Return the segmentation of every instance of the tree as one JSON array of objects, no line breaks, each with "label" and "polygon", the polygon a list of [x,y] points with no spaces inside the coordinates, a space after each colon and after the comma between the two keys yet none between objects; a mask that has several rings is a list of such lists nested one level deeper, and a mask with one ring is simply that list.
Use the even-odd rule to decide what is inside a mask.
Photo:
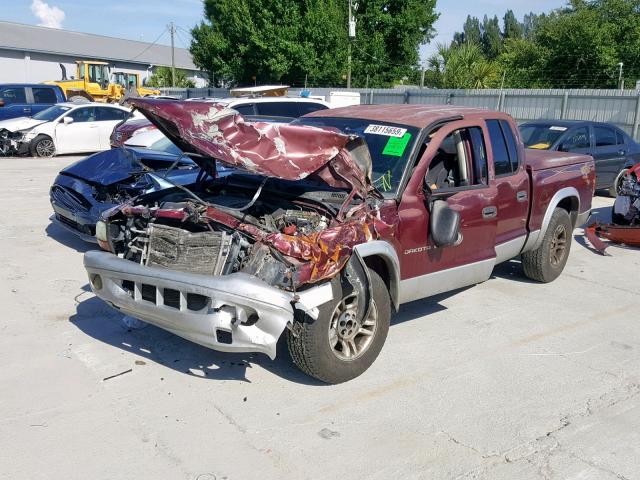
[{"label": "tree", "polygon": [[[192,30],[193,39],[191,46],[194,62],[218,81],[246,84],[279,82],[300,85],[306,78],[313,84],[336,85],[343,83],[346,73],[347,57],[350,41],[347,36],[347,4],[345,0],[205,0],[205,20]],[[357,11],[357,38],[352,42],[352,84],[364,86],[367,77],[371,86],[391,85],[395,80],[412,74],[419,61],[418,46],[433,37],[432,26],[436,19],[435,0],[359,0]]]},{"label": "tree", "polygon": [[496,63],[488,60],[484,55],[479,45],[470,43],[459,45],[446,46],[442,44],[438,45],[438,53],[431,57],[429,61],[431,76],[434,81],[434,86],[441,88],[479,89],[497,87],[499,79],[499,70]]},{"label": "tree", "polygon": [[462,45],[464,43],[471,43],[479,45],[481,44],[482,38],[481,24],[478,18],[468,15],[464,24],[462,33],[458,32],[454,33],[454,44],[458,45]]},{"label": "tree", "polygon": [[567,8],[557,10],[546,16],[537,17],[528,36],[533,45],[509,42],[500,62],[507,73],[508,86],[545,86],[557,88],[616,88],[618,80],[618,63],[623,62],[627,78],[635,81],[640,75],[640,0],[573,0]]},{"label": "tree", "polygon": [[[154,73],[149,78],[145,85],[153,87],[172,87],[172,69],[169,67],[165,67],[161,66],[156,68]],[[183,70],[177,68],[175,71],[175,87],[188,88],[192,88],[196,86],[193,81],[187,77],[187,73]]]},{"label": "tree", "polygon": [[505,13],[504,20],[504,40],[513,39],[521,39],[523,36],[524,26],[517,19],[513,11],[509,10]]},{"label": "tree", "polygon": [[503,39],[498,18],[497,15],[490,19],[485,14],[482,25],[482,36],[481,40],[482,50],[487,58],[491,60],[495,59],[499,56],[503,49]]}]

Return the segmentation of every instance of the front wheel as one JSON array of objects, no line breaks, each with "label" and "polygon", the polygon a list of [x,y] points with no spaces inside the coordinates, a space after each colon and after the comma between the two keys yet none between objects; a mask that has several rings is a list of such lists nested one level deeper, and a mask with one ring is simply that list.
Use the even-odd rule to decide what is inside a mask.
[{"label": "front wheel", "polygon": [[302,371],[315,378],[330,384],[342,383],[357,377],[367,370],[373,363],[381,351],[387,336],[391,314],[391,303],[389,293],[384,281],[376,272],[369,270],[372,298],[368,314],[364,320],[360,322],[357,317],[359,297],[356,293],[343,294],[338,279],[333,280],[334,299],[319,307],[319,315],[317,320],[305,318],[296,334],[287,331],[287,341],[292,360]]},{"label": "front wheel", "polygon": [[37,157],[44,157],[46,158],[54,156],[56,152],[55,149],[55,145],[52,139],[47,136],[41,135],[33,140],[30,147],[30,152],[32,156]]},{"label": "front wheel", "polygon": [[554,281],[563,271],[569,256],[572,241],[573,227],[570,216],[566,210],[557,207],[554,211],[540,246],[535,250],[526,252],[522,254],[522,263],[525,275],[529,278],[544,283],[548,283]]},{"label": "front wheel", "polygon": [[618,174],[613,184],[609,189],[609,195],[615,199],[619,194],[626,176],[628,174],[629,170],[625,168]]}]

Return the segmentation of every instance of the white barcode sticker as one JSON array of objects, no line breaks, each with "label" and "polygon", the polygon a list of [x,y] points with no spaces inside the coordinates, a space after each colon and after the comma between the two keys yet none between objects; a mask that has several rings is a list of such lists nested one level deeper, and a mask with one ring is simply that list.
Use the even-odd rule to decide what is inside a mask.
[{"label": "white barcode sticker", "polygon": [[563,132],[567,130],[567,127],[553,126],[552,127],[551,125],[550,130],[555,131],[559,131]]},{"label": "white barcode sticker", "polygon": [[365,134],[371,134],[380,135],[399,138],[403,137],[407,131],[407,129],[403,128],[381,125],[370,124],[364,131]]}]

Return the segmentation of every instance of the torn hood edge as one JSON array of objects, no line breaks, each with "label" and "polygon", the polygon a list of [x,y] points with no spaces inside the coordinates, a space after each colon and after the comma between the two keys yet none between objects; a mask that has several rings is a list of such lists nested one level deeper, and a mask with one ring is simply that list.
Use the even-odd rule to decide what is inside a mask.
[{"label": "torn hood edge", "polygon": [[264,122],[246,122],[238,112],[222,104],[137,98],[131,98],[129,103],[152,122],[165,135],[184,152],[200,155],[191,158],[202,168],[212,173],[216,160],[236,169],[265,176],[287,180],[301,180],[311,176],[334,188],[348,188],[364,199],[374,188],[371,181],[372,160],[366,142],[361,137],[352,137],[339,132],[310,126],[268,123]]}]

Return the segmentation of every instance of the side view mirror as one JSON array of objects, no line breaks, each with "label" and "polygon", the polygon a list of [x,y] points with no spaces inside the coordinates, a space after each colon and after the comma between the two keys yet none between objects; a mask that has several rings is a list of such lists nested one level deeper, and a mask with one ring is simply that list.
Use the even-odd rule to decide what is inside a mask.
[{"label": "side view mirror", "polygon": [[563,144],[562,144],[558,146],[558,151],[563,152],[569,152],[570,150],[570,149],[567,145]]},{"label": "side view mirror", "polygon": [[430,215],[430,234],[434,244],[438,247],[452,246],[459,244],[462,240],[460,233],[460,216],[458,212],[450,208],[447,202],[443,200],[435,200],[432,204]]},{"label": "side view mirror", "polygon": [[74,119],[68,116],[64,116],[66,117],[63,117],[63,122],[65,125],[69,125],[69,124],[73,123]]}]

